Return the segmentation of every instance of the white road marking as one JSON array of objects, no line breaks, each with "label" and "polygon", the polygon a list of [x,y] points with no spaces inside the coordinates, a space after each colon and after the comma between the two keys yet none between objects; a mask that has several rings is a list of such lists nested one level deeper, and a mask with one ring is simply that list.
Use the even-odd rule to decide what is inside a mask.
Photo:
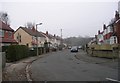
[{"label": "white road marking", "polygon": [[118,80],[113,79],[109,78],[105,78],[108,80],[113,81],[120,83],[120,81]]}]

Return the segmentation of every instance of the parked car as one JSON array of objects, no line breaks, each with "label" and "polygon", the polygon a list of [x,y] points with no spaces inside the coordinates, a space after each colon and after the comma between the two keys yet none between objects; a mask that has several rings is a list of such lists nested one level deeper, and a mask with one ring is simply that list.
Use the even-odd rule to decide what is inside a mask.
[{"label": "parked car", "polygon": [[78,48],[75,46],[71,48],[71,52],[78,52]]},{"label": "parked car", "polygon": [[82,46],[78,46],[78,49],[82,49]]},{"label": "parked car", "polygon": [[71,46],[68,46],[68,49],[71,49]]}]

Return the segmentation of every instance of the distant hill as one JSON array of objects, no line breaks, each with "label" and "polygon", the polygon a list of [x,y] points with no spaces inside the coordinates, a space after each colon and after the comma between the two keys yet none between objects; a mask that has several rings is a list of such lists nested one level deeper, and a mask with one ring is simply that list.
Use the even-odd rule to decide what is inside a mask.
[{"label": "distant hill", "polygon": [[88,44],[86,43],[91,42],[89,41],[93,39],[93,37],[89,37],[89,36],[84,37],[78,36],[80,37],[72,37],[66,38],[62,41],[68,45],[72,45],[70,46],[77,45],[75,46],[83,45]]}]

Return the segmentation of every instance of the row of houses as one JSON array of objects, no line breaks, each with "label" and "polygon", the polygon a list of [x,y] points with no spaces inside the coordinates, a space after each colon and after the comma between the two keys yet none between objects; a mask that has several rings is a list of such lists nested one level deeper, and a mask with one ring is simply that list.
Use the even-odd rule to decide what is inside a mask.
[{"label": "row of houses", "polygon": [[5,23],[1,21],[0,22],[0,46],[7,46],[12,44],[27,45],[29,47],[36,47],[38,44],[38,47],[43,47],[45,42],[48,42],[50,46],[56,47],[60,45],[61,43],[62,38],[58,36],[54,35],[56,34],[53,35],[47,32],[49,31],[46,31],[46,33],[42,32],[36,30],[34,26],[32,28],[22,27],[21,26],[15,31],[8,25]]},{"label": "row of houses", "polygon": [[105,44],[113,45],[111,44],[120,44],[120,15],[118,11],[115,12],[115,17],[110,21],[108,25],[105,25],[104,23],[103,27],[103,31],[98,30],[98,34],[94,36],[96,37],[92,39],[94,40],[92,40],[87,44],[89,45],[96,44],[100,45]]}]

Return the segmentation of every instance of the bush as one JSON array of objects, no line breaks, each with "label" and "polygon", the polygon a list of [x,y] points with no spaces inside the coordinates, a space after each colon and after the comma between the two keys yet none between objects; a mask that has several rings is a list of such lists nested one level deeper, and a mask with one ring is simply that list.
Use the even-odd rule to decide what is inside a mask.
[{"label": "bush", "polygon": [[[33,49],[29,50],[29,55],[32,56],[36,56],[37,54],[37,48],[35,46]],[[44,47],[38,47],[38,54],[40,55],[44,53]]]},{"label": "bush", "polygon": [[29,56],[36,56],[37,55],[37,51],[36,48],[33,48],[29,50]]},{"label": "bush", "polygon": [[2,52],[6,52],[9,46],[2,46]]},{"label": "bush", "polygon": [[6,55],[7,60],[11,62],[19,60],[23,58],[25,58],[29,56],[29,50],[27,46],[23,45],[10,45],[7,50]]}]

